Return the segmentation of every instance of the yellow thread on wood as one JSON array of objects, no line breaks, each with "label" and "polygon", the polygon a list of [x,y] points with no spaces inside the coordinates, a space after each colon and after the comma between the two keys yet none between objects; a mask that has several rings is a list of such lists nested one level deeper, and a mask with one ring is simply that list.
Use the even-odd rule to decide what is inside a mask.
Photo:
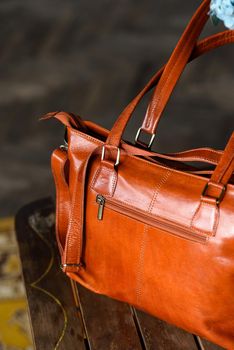
[{"label": "yellow thread on wood", "polygon": [[35,281],[30,283],[31,287],[38,290],[42,292],[51,298],[55,301],[62,311],[64,319],[64,323],[62,331],[53,350],[57,350],[65,334],[67,327],[68,323],[68,319],[66,311],[63,306],[60,300],[54,295],[48,291],[41,287],[37,285],[40,281],[42,281],[49,272],[51,269],[53,265],[55,259],[54,258],[55,256],[54,251],[51,245],[47,240],[36,228],[34,223],[33,222],[33,215],[30,219],[29,217],[30,226],[34,229],[34,231],[38,237],[42,240],[49,249],[50,253],[50,259],[46,269],[45,270]]}]

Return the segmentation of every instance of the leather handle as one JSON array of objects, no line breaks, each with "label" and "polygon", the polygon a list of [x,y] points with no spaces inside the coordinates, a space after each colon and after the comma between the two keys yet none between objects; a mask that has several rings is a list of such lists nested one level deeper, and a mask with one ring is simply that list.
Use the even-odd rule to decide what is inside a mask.
[{"label": "leather handle", "polygon": [[[146,85],[140,92],[127,106],[120,115],[116,121],[108,137],[107,142],[109,144],[118,147],[119,144],[127,124],[131,117],[137,106],[145,95],[157,84],[164,70],[165,66],[163,66],[149,81]],[[212,50],[225,45],[230,44],[234,42],[234,30],[227,30],[208,37],[199,41],[195,47],[190,57],[189,62],[200,56]]]},{"label": "leather handle", "polygon": [[220,160],[213,173],[202,192],[200,202],[191,223],[191,228],[198,232],[205,229],[207,234],[214,236],[216,232],[218,226],[220,213],[219,206],[225,196],[226,191],[228,183],[234,171],[234,131],[220,159]]},{"label": "leather handle", "polygon": [[225,149],[216,168],[215,169],[211,178],[210,182],[216,183],[224,186],[228,186],[227,185],[234,171],[234,132],[233,132]]},{"label": "leather handle", "polygon": [[[188,61],[194,47],[195,47],[197,38],[198,38],[207,20],[208,16],[208,11],[210,0],[204,0],[203,2],[193,16],[177,45],[170,59],[162,71],[157,73],[158,74],[157,79],[163,82],[166,74],[167,77],[169,70],[173,69],[173,64],[176,58],[180,57],[179,61],[180,65],[175,73],[182,72],[184,67]],[[144,94],[143,90],[125,109],[121,114],[117,120],[114,125],[107,141],[108,144],[118,147],[120,142],[120,140],[129,119],[130,119],[132,111],[132,106],[134,110],[139,101],[142,93]],[[147,89],[147,84],[145,88]],[[165,73],[166,67],[167,69]],[[172,76],[171,74],[168,75]]]},{"label": "leather handle", "polygon": [[[160,101],[160,97],[158,97],[158,89],[160,82],[159,83],[155,90],[144,119],[142,125],[140,129],[147,133],[151,134],[155,134],[158,125],[162,116],[162,113],[166,105],[165,103],[162,110],[158,112],[160,108],[158,104],[163,103],[158,101]],[[228,41],[225,43],[232,43],[234,36],[234,30],[228,30],[217,34],[209,38],[202,41],[200,46],[196,46],[192,53],[192,57],[194,54],[195,56],[200,55],[208,43],[206,41],[210,39],[209,45],[213,45],[212,49],[219,47],[223,39]],[[172,90],[172,85],[167,91],[164,97],[166,96],[166,102],[168,101],[175,86],[179,78],[174,82],[173,89]],[[164,90],[163,94],[166,91]]]},{"label": "leather handle", "polygon": [[201,199],[206,201],[213,202],[213,204],[219,204],[222,200],[225,194],[227,186],[232,175],[234,171],[234,132],[233,132],[226,147],[222,154],[218,163],[212,174],[212,175],[205,188],[202,195]]},{"label": "leather handle", "polygon": [[[127,124],[137,106],[145,94],[153,87],[157,84],[161,77],[164,72],[166,66],[164,66],[156,73],[146,85],[142,91],[130,102],[120,115],[116,121],[107,140],[107,144],[118,147],[123,134]],[[234,31],[226,30],[226,31],[216,34],[200,41],[194,47],[189,59],[190,61],[199,56],[215,48],[234,42]],[[200,11],[197,11],[195,18],[199,17]],[[205,22],[208,16],[206,15]],[[194,21],[194,16],[192,21]]]},{"label": "leather handle", "polygon": [[196,44],[196,42],[209,17],[208,15],[210,0],[204,0],[192,18],[185,30],[174,50],[166,66],[158,84],[155,90],[147,111],[145,119],[141,129],[150,134],[154,134],[162,114],[173,91],[181,75],[185,68],[191,54]]}]

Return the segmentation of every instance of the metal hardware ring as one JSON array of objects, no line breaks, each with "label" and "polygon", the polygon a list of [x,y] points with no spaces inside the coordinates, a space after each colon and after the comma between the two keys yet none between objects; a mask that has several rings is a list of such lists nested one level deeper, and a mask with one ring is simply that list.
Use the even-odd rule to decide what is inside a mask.
[{"label": "metal hardware ring", "polygon": [[[120,162],[120,150],[117,146],[117,156],[115,164],[115,166],[118,166]],[[103,145],[102,149],[101,160],[104,160],[105,156],[105,145]]]},{"label": "metal hardware ring", "polygon": [[135,141],[136,144],[139,144],[145,147],[150,148],[151,148],[152,145],[155,138],[155,134],[150,134],[151,136],[148,146],[146,143],[139,141],[139,139],[140,135],[143,130],[141,127],[140,127],[137,132],[136,134]]}]

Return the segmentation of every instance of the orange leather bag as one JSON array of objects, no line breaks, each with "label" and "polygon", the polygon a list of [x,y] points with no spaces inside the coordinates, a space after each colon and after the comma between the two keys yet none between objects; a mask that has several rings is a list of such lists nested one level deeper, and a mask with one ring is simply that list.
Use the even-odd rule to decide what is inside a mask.
[{"label": "orange leather bag", "polygon": [[[197,42],[198,38],[208,18],[209,0],[204,0],[192,18],[166,65],[152,78],[146,86],[119,116],[110,132],[92,122],[84,121],[73,114],[62,112],[48,113],[43,119],[58,118],[67,128],[67,143],[53,152],[52,165],[57,195],[56,223],[57,239],[62,261],[62,269],[68,276],[94,292],[103,294],[129,303],[183,329],[206,338],[228,349],[234,349],[234,185],[233,181],[234,163],[234,132],[224,151],[218,151],[207,148],[203,148],[172,154],[160,154],[152,152],[149,147],[152,143],[160,117],[176,84],[188,61],[212,49],[234,41],[234,31],[228,30]],[[122,136],[126,126],[134,110],[144,95],[156,85],[143,123],[137,134],[135,145],[123,141]],[[197,161],[215,165],[213,170],[199,169],[185,164],[186,161]],[[140,140],[145,132],[150,138],[149,146]]]}]

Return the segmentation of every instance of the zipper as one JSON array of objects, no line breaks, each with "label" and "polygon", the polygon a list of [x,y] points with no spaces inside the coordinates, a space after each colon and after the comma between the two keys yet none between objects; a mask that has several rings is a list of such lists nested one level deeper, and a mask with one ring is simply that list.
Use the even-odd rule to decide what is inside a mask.
[{"label": "zipper", "polygon": [[104,214],[104,208],[106,207],[112,210],[121,214],[129,217],[134,220],[139,221],[148,225],[162,230],[174,235],[197,242],[202,243],[206,243],[209,238],[204,234],[195,232],[174,222],[167,221],[164,219],[147,214],[136,208],[133,208],[118,202],[116,200],[107,198],[100,194],[96,195],[96,202],[98,205],[97,217],[98,221],[103,220]]},{"label": "zipper", "polygon": [[105,201],[105,197],[104,197],[101,195],[97,195],[96,200],[96,201],[98,204],[98,211],[97,216],[98,220],[102,220],[103,216],[103,213],[106,199]]}]

